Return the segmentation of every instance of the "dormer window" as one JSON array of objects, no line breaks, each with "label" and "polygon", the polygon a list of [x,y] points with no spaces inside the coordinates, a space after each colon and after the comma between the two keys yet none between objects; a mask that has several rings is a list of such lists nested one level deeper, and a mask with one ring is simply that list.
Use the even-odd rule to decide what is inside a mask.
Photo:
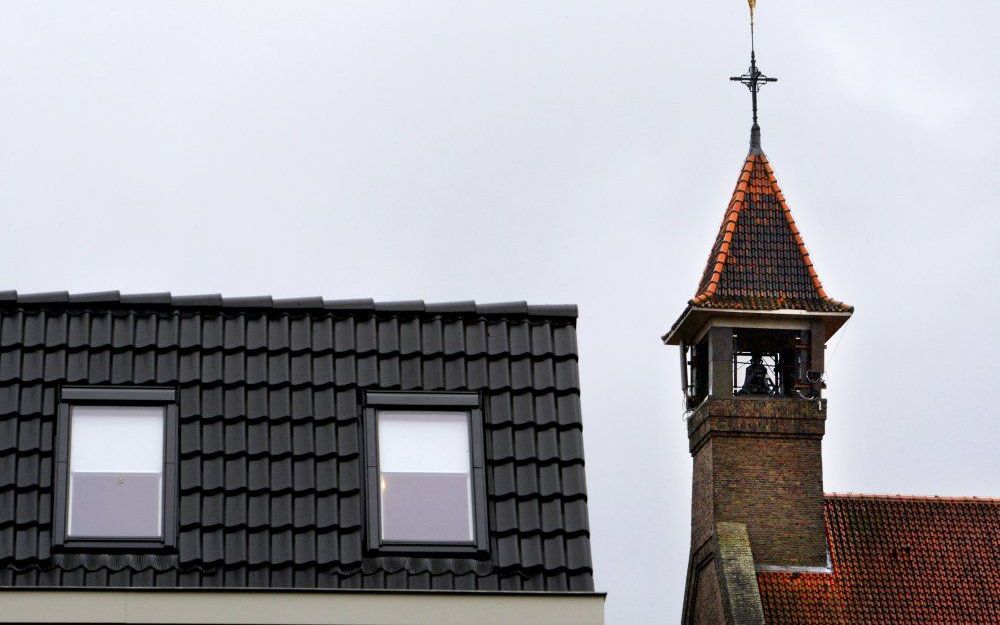
[{"label": "dormer window", "polygon": [[158,539],[162,537],[164,408],[160,406],[77,405],[70,408],[70,449],[66,533],[69,538],[145,538]]},{"label": "dormer window", "polygon": [[469,542],[473,540],[474,525],[472,498],[469,412],[463,411],[419,411],[382,409],[377,411],[377,432],[381,537],[383,541],[408,542],[444,541]]},{"label": "dormer window", "polygon": [[59,419],[59,444],[56,523],[56,543],[68,547],[86,547],[146,549],[170,546],[173,541],[174,466],[175,390],[161,388],[63,387]]},{"label": "dormer window", "polygon": [[381,552],[447,554],[475,554],[488,551],[485,502],[485,479],[483,461],[482,418],[478,395],[473,393],[406,393],[372,392],[366,395],[366,428],[368,463],[369,548]]}]

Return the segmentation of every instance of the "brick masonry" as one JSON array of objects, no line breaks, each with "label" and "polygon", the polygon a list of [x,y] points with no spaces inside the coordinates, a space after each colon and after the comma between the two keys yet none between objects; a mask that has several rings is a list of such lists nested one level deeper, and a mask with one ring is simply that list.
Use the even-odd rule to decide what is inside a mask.
[{"label": "brick masonry", "polygon": [[785,399],[736,398],[732,399],[708,398],[692,415],[688,424],[690,448],[694,459],[692,511],[692,549],[696,550],[712,537],[719,521],[746,524],[756,564],[796,566],[826,566],[827,548],[823,517],[823,490],[821,444],[825,424],[826,402]]},{"label": "brick masonry", "polygon": [[694,618],[694,623],[701,625],[727,625],[724,609],[724,602],[721,591],[717,570],[713,560],[710,560],[696,572],[696,590]]}]

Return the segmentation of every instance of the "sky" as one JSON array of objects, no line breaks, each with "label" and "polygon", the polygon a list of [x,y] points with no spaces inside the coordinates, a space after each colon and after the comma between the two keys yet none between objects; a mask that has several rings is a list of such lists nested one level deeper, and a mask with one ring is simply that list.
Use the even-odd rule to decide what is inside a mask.
[{"label": "sky", "polygon": [[[679,621],[689,545],[691,466],[682,414],[677,352],[659,340],[692,296],[748,147],[749,94],[727,79],[748,67],[748,11],[744,0],[339,1],[318,2],[1,2],[0,13],[0,289],[199,293],[350,298],[505,301],[579,304],[578,329],[592,536],[597,590],[608,591],[608,625]],[[993,1],[758,1],[757,54],[761,70],[780,79],[760,95],[763,144],[829,294],[856,307],[855,317],[831,340],[827,354],[829,411],[823,452],[827,492],[1000,496],[1000,409],[991,394],[997,382],[1000,252],[998,85],[1000,4]]]}]

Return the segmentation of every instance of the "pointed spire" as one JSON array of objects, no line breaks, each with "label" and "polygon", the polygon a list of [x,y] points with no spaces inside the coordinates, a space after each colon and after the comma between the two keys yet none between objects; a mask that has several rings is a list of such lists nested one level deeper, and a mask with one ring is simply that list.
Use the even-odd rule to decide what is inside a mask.
[{"label": "pointed spire", "polygon": [[757,94],[762,85],[777,79],[765,76],[757,67],[753,42],[753,0],[749,0],[751,8],[751,57],[749,71],[744,75],[730,78],[747,86],[751,92],[753,117],[749,152],[745,160],[694,297],[663,339],[666,344],[683,344],[702,336],[707,324],[723,315],[759,318],[766,314],[770,319],[787,318],[822,320],[827,337],[832,336],[853,313],[853,307],[830,297],[824,288],[770,164],[761,147],[760,127],[757,118]]},{"label": "pointed spire", "polygon": [[668,345],[695,338],[710,319],[720,315],[794,315],[799,319],[804,314],[816,319],[823,318],[827,337],[832,336],[853,313],[854,307],[829,297],[822,283],[766,155],[758,149],[751,149],[745,160],[694,296],[663,338]]},{"label": "pointed spire", "polygon": [[850,312],[853,308],[827,296],[767,157],[761,152],[751,152],[745,161],[697,291],[690,304],[698,307],[750,310],[796,309],[814,312]]},{"label": "pointed spire", "polygon": [[729,77],[731,81],[739,82],[748,87],[752,97],[752,122],[750,148],[752,153],[761,153],[760,128],[758,122],[758,110],[757,95],[761,87],[768,82],[776,82],[777,78],[769,77],[765,75],[757,68],[755,56],[754,41],[754,16],[755,0],[748,0],[750,7],[751,58],[750,66],[748,72],[740,76]]}]

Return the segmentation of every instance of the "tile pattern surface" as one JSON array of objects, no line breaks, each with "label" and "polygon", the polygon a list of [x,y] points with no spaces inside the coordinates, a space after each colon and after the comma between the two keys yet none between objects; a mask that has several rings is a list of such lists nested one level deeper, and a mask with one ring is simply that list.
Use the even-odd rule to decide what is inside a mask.
[{"label": "tile pattern surface", "polygon": [[[46,293],[28,296],[0,292],[0,586],[195,586],[592,591],[574,307],[501,304],[345,301],[197,296]],[[63,384],[172,386],[179,394],[179,465],[178,548],[174,554],[59,553],[52,549],[54,452],[58,392]],[[380,557],[364,552],[364,459],[359,402],[362,389],[479,391],[484,399],[491,556],[487,559]]]},{"label": "tile pattern surface", "polygon": [[697,293],[689,304],[700,307],[755,310],[796,309],[818,312],[848,312],[854,309],[827,296],[780,188],[773,170],[765,155],[753,149],[746,159],[734,192],[710,255]]},{"label": "tile pattern surface", "polygon": [[983,624],[1000,622],[1000,499],[928,498],[898,496],[826,495],[825,515],[833,574],[777,572],[758,572],[758,582],[767,623],[824,625],[829,624]]}]

